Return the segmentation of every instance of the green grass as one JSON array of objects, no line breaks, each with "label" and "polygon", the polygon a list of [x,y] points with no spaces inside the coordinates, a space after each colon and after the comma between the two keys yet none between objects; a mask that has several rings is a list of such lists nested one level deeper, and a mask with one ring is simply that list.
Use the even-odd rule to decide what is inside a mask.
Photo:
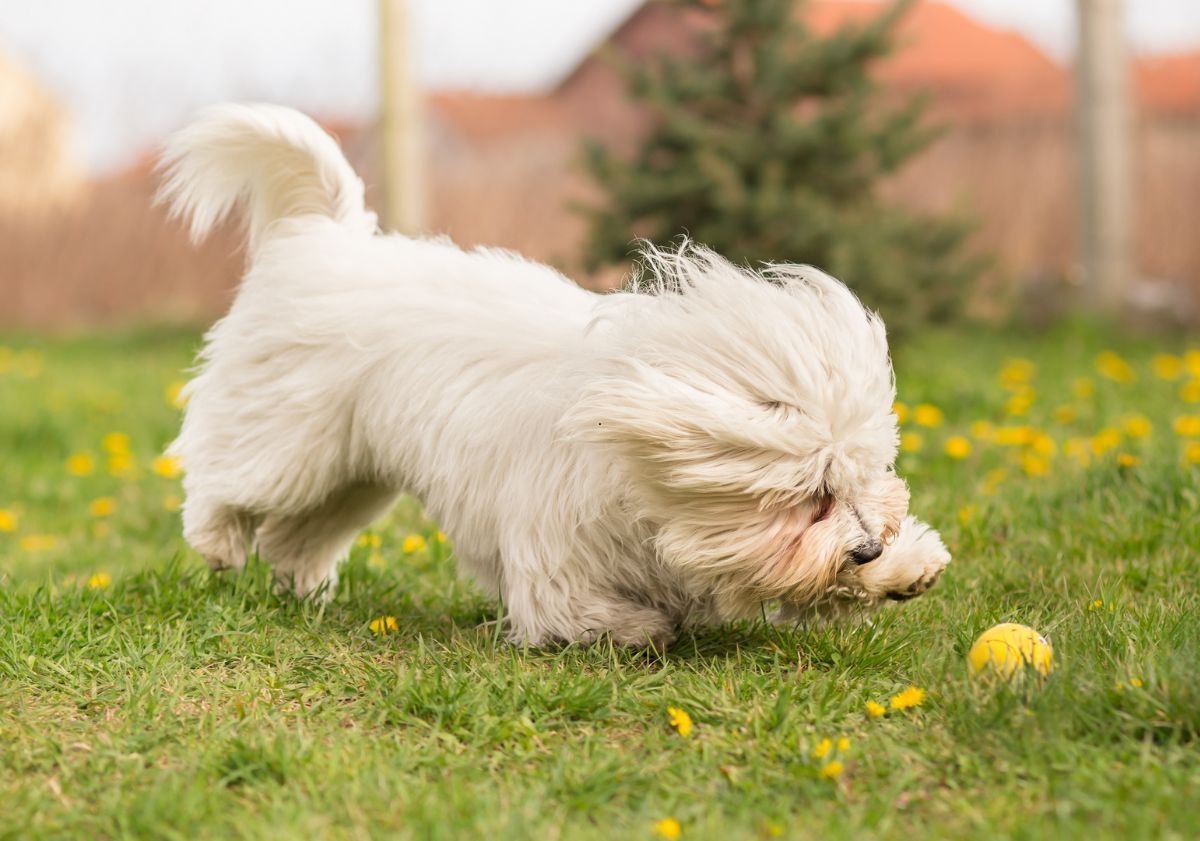
[{"label": "green grass", "polygon": [[[917,512],[941,529],[956,558],[936,590],[865,625],[807,632],[748,623],[684,636],[664,655],[596,647],[528,652],[498,641],[496,604],[456,577],[451,547],[410,500],[377,526],[379,545],[356,547],[334,601],[324,607],[277,597],[258,565],[240,577],[213,577],[181,541],[177,517],[163,503],[179,487],[148,467],[179,422],[164,396],[196,348],[196,336],[162,331],[58,341],[8,337],[0,354],[0,503],[14,530],[0,533],[0,837],[311,838],[651,838],[655,822],[672,815],[690,838],[1195,838],[1200,830],[1200,467],[1187,466],[1173,420],[1200,411],[1177,394],[1181,384],[1151,375],[1152,342],[1109,339],[1093,328],[1075,326],[1046,335],[940,334],[907,348],[896,360],[902,400],[938,404],[947,422],[921,432],[924,448],[901,458]],[[967,677],[964,655],[979,631],[1006,619],[1031,624],[1053,639],[1057,668],[1045,685],[989,690]],[[945,456],[942,442],[984,418],[1000,426],[1026,423],[1055,442],[1004,448],[977,438],[963,461]],[[997,372],[1013,354],[1036,362],[1035,398],[1027,420],[1007,420]],[[1148,417],[1154,430],[1080,466],[1062,444],[1122,424],[1130,412]],[[911,684],[928,691],[923,706],[874,720],[863,713],[867,700],[883,701]],[[128,434],[137,470],[124,478],[109,475],[101,439],[110,431]],[[851,739],[839,779],[823,780],[812,749],[824,737]],[[1094,357],[1110,347],[1132,364],[1138,380],[1120,385],[1095,374]],[[667,706],[687,709],[697,726],[686,740],[668,728]],[[64,462],[79,451],[96,459],[93,475],[71,476]],[[381,616],[396,616],[400,632],[376,638],[368,624]],[[97,519],[88,503],[112,497],[116,511]],[[1095,395],[1075,398],[1072,382],[1092,377]],[[1051,419],[1059,404],[1072,405],[1076,419]],[[426,547],[403,551],[411,534],[424,536]],[[112,576],[108,586],[87,586],[99,572]],[[1141,461],[1119,468],[1120,451]]]}]

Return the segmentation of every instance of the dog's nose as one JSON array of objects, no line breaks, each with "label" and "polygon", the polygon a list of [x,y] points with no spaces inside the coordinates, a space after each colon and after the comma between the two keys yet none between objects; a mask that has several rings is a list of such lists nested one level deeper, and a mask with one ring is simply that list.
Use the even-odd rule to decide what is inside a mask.
[{"label": "dog's nose", "polygon": [[868,563],[877,559],[883,553],[883,545],[877,540],[873,540],[859,546],[850,552],[850,558],[853,563],[860,565]]}]

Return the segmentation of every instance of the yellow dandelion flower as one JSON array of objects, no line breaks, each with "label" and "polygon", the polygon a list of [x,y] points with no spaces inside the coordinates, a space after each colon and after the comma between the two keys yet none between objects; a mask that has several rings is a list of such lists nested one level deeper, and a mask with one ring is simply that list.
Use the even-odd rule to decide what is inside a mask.
[{"label": "yellow dandelion flower", "polygon": [[828,738],[823,738],[813,749],[813,756],[817,759],[823,759],[830,754],[833,748],[833,742]]},{"label": "yellow dandelion flower", "polygon": [[945,452],[951,458],[959,460],[967,458],[971,454],[972,446],[970,440],[962,436],[952,436],[945,442]]},{"label": "yellow dandelion flower", "polygon": [[996,428],[994,437],[995,443],[1000,446],[1025,446],[1033,441],[1035,433],[1030,426],[1005,426]]},{"label": "yellow dandelion flower", "polygon": [[1181,400],[1190,403],[1196,403],[1200,402],[1200,378],[1184,384],[1180,387],[1178,394]]},{"label": "yellow dandelion flower", "polygon": [[1021,459],[1021,466],[1023,471],[1027,476],[1034,477],[1041,477],[1047,475],[1050,469],[1050,465],[1047,459],[1033,454],[1025,454]]},{"label": "yellow dandelion flower", "polygon": [[1200,416],[1191,415],[1193,416],[1181,416],[1176,418],[1173,423],[1173,428],[1176,434],[1182,437],[1195,437],[1200,436]]},{"label": "yellow dandelion flower", "polygon": [[171,479],[178,477],[182,471],[182,465],[180,459],[174,456],[162,455],[154,459],[151,466],[153,472],[161,477]]},{"label": "yellow dandelion flower", "polygon": [[103,589],[109,587],[112,582],[111,575],[105,572],[100,572],[89,577],[87,584],[89,589]]},{"label": "yellow dandelion flower", "polygon": [[980,441],[988,441],[994,436],[994,428],[992,423],[986,420],[977,420],[970,425],[971,436]]},{"label": "yellow dandelion flower", "polygon": [[177,409],[181,409],[185,407],[187,402],[187,398],[183,393],[186,383],[180,380],[169,383],[166,387],[164,394],[167,404],[173,408]]},{"label": "yellow dandelion flower", "polygon": [[435,534],[435,538],[438,543],[447,543],[448,539],[447,535],[443,532],[439,530]]},{"label": "yellow dandelion flower", "polygon": [[381,536],[375,533],[365,532],[357,536],[356,545],[360,547],[380,548],[382,541]]},{"label": "yellow dandelion flower", "polygon": [[1135,677],[1130,679],[1129,684],[1134,688],[1142,688],[1144,684],[1142,680]]},{"label": "yellow dandelion flower", "polygon": [[1121,434],[1119,429],[1108,427],[1103,429],[1096,435],[1091,438],[1091,445],[1093,454],[1099,457],[1114,449],[1120,445],[1121,441]]},{"label": "yellow dandelion flower", "polygon": [[958,519],[961,525],[966,526],[973,518],[977,510],[976,505],[964,505],[959,508],[958,515]]},{"label": "yellow dandelion flower", "polygon": [[1051,458],[1057,454],[1057,445],[1052,437],[1044,433],[1038,432],[1033,435],[1030,445],[1033,451],[1039,455],[1047,458]]},{"label": "yellow dandelion flower", "polygon": [[923,437],[920,433],[914,432],[906,432],[901,434],[900,447],[903,452],[910,453],[915,453],[920,451],[923,446]]},{"label": "yellow dandelion flower", "polygon": [[1054,421],[1061,424],[1069,424],[1075,421],[1077,417],[1077,411],[1073,405],[1062,404],[1054,409],[1052,415]]},{"label": "yellow dandelion flower", "polygon": [[1094,382],[1089,378],[1084,377],[1075,379],[1072,384],[1072,394],[1079,399],[1086,399],[1094,396],[1095,390]]},{"label": "yellow dandelion flower", "polygon": [[1094,612],[1103,609],[1104,603],[1103,599],[1095,599],[1088,603],[1087,608],[1088,612]]},{"label": "yellow dandelion flower", "polygon": [[1184,458],[1185,463],[1192,465],[1200,465],[1200,442],[1194,442],[1188,444],[1185,448],[1183,459]]},{"label": "yellow dandelion flower", "polygon": [[1034,393],[1032,389],[1027,389],[1012,395],[1005,404],[1005,410],[1008,415],[1015,417],[1021,417],[1027,415],[1034,402]]},{"label": "yellow dandelion flower", "polygon": [[182,499],[178,496],[173,494],[164,496],[162,501],[163,507],[167,512],[175,513],[181,510],[182,506]]},{"label": "yellow dandelion flower", "polygon": [[130,437],[124,433],[116,432],[111,432],[102,438],[102,447],[109,455],[128,455],[131,451]]},{"label": "yellow dandelion flower", "polygon": [[691,717],[685,710],[675,707],[667,707],[669,725],[681,736],[685,738],[690,737],[693,727],[693,722]]},{"label": "yellow dandelion flower", "polygon": [[1180,357],[1166,353],[1159,353],[1153,357],[1151,365],[1153,373],[1157,378],[1165,380],[1176,380],[1183,372],[1183,361]]},{"label": "yellow dandelion flower", "polygon": [[878,702],[871,700],[866,703],[865,708],[867,713],[870,718],[878,718],[884,716],[886,712],[886,707]]},{"label": "yellow dandelion flower", "polygon": [[1014,358],[1006,361],[999,374],[1000,383],[1005,389],[1018,390],[1031,381],[1036,374],[1036,366],[1028,359]]},{"label": "yellow dandelion flower", "polygon": [[55,536],[40,534],[30,534],[22,537],[19,542],[20,548],[25,551],[30,552],[38,552],[51,550],[57,546],[58,540]]},{"label": "yellow dandelion flower", "polygon": [[127,478],[132,476],[136,469],[135,461],[131,455],[118,453],[109,456],[107,463],[107,469],[110,475],[121,478]]},{"label": "yellow dandelion flower", "polygon": [[399,631],[399,626],[395,616],[383,616],[372,620],[369,624],[369,628],[373,635],[377,637],[385,636]]},{"label": "yellow dandelion flower", "polygon": [[893,405],[893,411],[897,418],[898,424],[904,424],[908,422],[910,415],[909,407],[905,403],[897,401]]},{"label": "yellow dandelion flower", "polygon": [[847,737],[840,737],[837,741],[837,750],[844,753],[850,750],[851,746],[851,740]]},{"label": "yellow dandelion flower", "polygon": [[1095,362],[1097,371],[1103,376],[1108,379],[1121,384],[1133,383],[1136,379],[1136,375],[1132,367],[1126,361],[1113,351],[1104,351],[1097,356]]},{"label": "yellow dandelion flower", "polygon": [[1188,371],[1193,377],[1200,378],[1200,350],[1190,350],[1184,354],[1183,362]]},{"label": "yellow dandelion flower", "polygon": [[682,833],[682,828],[678,820],[672,817],[668,817],[658,821],[653,825],[654,833],[660,837],[673,841],[680,838]]},{"label": "yellow dandelion flower", "polygon": [[87,476],[93,473],[95,469],[95,459],[90,454],[84,453],[75,453],[68,458],[66,462],[66,469],[72,476],[81,477]]},{"label": "yellow dandelion flower", "polygon": [[1152,422],[1144,416],[1139,414],[1133,414],[1125,417],[1122,422],[1122,431],[1129,437],[1135,439],[1141,439],[1145,438],[1151,434],[1153,427]]},{"label": "yellow dandelion flower", "polygon": [[115,511],[117,506],[115,498],[110,497],[104,497],[93,500],[89,505],[89,512],[94,517],[101,518],[111,516]]},{"label": "yellow dandelion flower", "polygon": [[1130,468],[1138,465],[1142,462],[1140,458],[1128,453],[1122,452],[1118,454],[1117,461],[1119,466],[1123,468]]},{"label": "yellow dandelion flower", "polygon": [[891,697],[890,702],[890,708],[898,710],[902,710],[918,706],[922,704],[926,696],[926,691],[911,685],[901,692]]},{"label": "yellow dandelion flower", "polygon": [[843,774],[844,770],[844,763],[836,759],[825,764],[821,769],[819,774],[822,779],[835,780]]},{"label": "yellow dandelion flower", "polygon": [[5,532],[10,533],[16,531],[18,524],[18,517],[14,511],[6,509],[0,509],[0,532]]},{"label": "yellow dandelion flower", "polygon": [[919,425],[930,428],[934,428],[940,426],[944,421],[944,415],[941,409],[931,404],[923,403],[917,405],[914,409],[912,415],[914,422]]},{"label": "yellow dandelion flower", "polygon": [[427,544],[425,538],[417,534],[410,534],[404,540],[402,544],[402,550],[406,553],[414,553],[422,551],[426,548]]}]

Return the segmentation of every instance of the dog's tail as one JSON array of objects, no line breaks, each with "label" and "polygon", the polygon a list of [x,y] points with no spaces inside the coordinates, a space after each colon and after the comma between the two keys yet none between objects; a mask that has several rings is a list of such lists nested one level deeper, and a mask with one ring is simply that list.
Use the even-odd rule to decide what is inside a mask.
[{"label": "dog's tail", "polygon": [[196,121],[176,134],[167,144],[160,166],[165,176],[158,200],[169,205],[172,215],[188,222],[193,240],[200,241],[239,204],[244,204],[251,255],[270,233],[275,222],[307,216],[325,217],[368,234],[375,232],[376,216],[365,209],[363,184],[351,168],[334,139],[309,118],[287,107],[262,104],[228,104],[207,108]]}]

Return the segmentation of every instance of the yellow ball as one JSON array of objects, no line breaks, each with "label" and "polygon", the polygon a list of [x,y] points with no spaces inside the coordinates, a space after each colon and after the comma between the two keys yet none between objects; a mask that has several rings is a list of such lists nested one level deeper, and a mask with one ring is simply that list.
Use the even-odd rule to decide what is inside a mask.
[{"label": "yellow ball", "polygon": [[1026,665],[1031,666],[1040,676],[1047,676],[1052,667],[1053,651],[1051,644],[1042,636],[1030,627],[1014,623],[1003,623],[986,630],[974,643],[967,656],[971,674],[977,677],[987,672],[1009,680],[1016,674],[1024,674]]}]

